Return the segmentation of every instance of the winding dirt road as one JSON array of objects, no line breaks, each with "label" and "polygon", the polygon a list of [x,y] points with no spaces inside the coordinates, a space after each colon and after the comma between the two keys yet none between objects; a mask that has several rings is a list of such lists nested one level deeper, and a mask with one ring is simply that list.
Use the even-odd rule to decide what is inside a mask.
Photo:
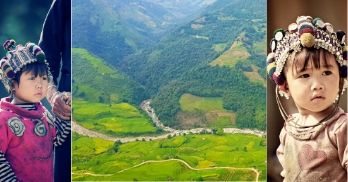
[{"label": "winding dirt road", "polygon": [[[160,135],[154,136],[125,137],[114,137],[110,136],[94,131],[88,129],[83,127],[76,122],[72,120],[72,130],[78,134],[86,136],[95,138],[99,138],[110,141],[120,141],[123,143],[138,141],[148,141],[161,139],[165,139],[169,135],[174,136],[172,135],[195,134],[200,133],[203,131],[207,133],[213,133],[212,129],[206,128],[197,128],[189,130],[178,130],[164,126],[160,121],[156,115],[154,110],[150,106],[150,100],[146,100],[141,104],[141,108],[148,114],[157,127],[162,129],[168,133]],[[253,168],[247,168],[225,167],[218,167],[198,168],[194,168],[187,163],[183,160],[179,159],[169,159],[167,160],[149,160],[117,172],[117,173],[121,173],[128,170],[135,168],[148,163],[157,163],[171,161],[177,161],[182,163],[190,169],[198,171],[201,170],[225,169],[242,170],[250,170],[254,172],[256,176],[254,181],[258,181],[260,173],[257,169]],[[251,134],[256,135],[260,137],[265,136],[265,133],[261,131],[248,129],[230,128],[223,128],[223,133],[236,133]],[[75,172],[71,173],[77,175],[102,176],[112,176],[116,174],[96,174],[88,172],[84,172],[76,174]]]},{"label": "winding dirt road", "polygon": [[[169,135],[174,136],[182,135],[187,134],[198,134],[203,132],[206,133],[213,133],[213,130],[210,128],[196,128],[188,130],[179,130],[164,126],[157,116],[154,110],[150,105],[151,101],[150,100],[146,100],[141,103],[141,107],[149,116],[152,120],[156,127],[161,129],[167,132],[167,133],[161,135],[153,136],[149,136],[127,137],[113,137],[85,128],[77,123],[76,121],[72,121],[72,130],[78,134],[90,137],[99,138],[110,141],[115,141],[119,140],[123,143],[138,141],[149,141],[153,140],[164,139],[168,137]],[[260,137],[265,136],[265,132],[257,130],[246,129],[232,128],[223,128],[223,133],[229,133],[252,134]]]},{"label": "winding dirt road", "polygon": [[94,131],[87,129],[80,125],[75,121],[72,121],[72,130],[77,133],[81,135],[88,136],[88,137],[101,138],[105,140],[112,141],[120,141],[123,143],[125,143],[137,141],[147,141],[163,139],[167,138],[170,134],[172,136],[176,135],[175,136],[186,134],[195,134],[200,133],[204,130],[207,134],[213,132],[209,129],[203,128],[198,128],[187,130],[176,130],[172,132],[163,134],[161,135],[153,136],[149,136],[129,137],[116,137],[108,136],[104,134]]},{"label": "winding dirt road", "polygon": [[[206,170],[223,169],[242,170],[250,170],[254,172],[256,176],[255,177],[255,181],[257,182],[260,174],[258,170],[254,168],[245,168],[227,167],[217,167],[199,168],[194,168],[187,163],[186,161],[179,159],[169,159],[165,160],[151,160],[145,161],[141,163],[125,169],[121,170],[115,173],[121,173],[128,170],[139,167],[145,164],[150,163],[159,163],[171,161],[175,161],[183,163],[186,166],[190,169],[193,170],[197,171]],[[112,176],[116,174],[94,174],[89,172],[86,172],[82,173],[78,173],[83,175],[98,176]],[[72,173],[75,174],[77,173]]]}]

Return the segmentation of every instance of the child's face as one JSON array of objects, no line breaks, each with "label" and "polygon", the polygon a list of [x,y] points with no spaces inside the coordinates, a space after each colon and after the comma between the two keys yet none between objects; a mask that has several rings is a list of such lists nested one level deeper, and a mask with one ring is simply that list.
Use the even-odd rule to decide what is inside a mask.
[{"label": "child's face", "polygon": [[35,75],[30,72],[23,72],[21,76],[20,75],[20,80],[19,84],[15,82],[14,85],[15,92],[15,96],[17,101],[23,103],[34,103],[39,102],[45,97],[46,97],[48,85],[48,79],[47,75],[42,76],[38,75],[35,78]]},{"label": "child's face", "polygon": [[323,111],[333,104],[336,98],[339,91],[339,70],[334,55],[330,54],[326,57],[326,64],[321,58],[319,69],[314,67],[312,58],[310,58],[308,64],[304,70],[302,70],[297,68],[293,69],[292,65],[284,69],[285,74],[288,86],[289,92],[295,103],[300,113],[315,113]]}]

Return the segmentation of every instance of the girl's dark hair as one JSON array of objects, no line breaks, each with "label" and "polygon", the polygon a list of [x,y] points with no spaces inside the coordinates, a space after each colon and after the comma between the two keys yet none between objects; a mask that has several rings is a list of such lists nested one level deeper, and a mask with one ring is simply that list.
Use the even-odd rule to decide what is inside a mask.
[{"label": "girl's dark hair", "polygon": [[[302,51],[295,54],[291,54],[291,55],[288,59],[285,67],[290,66],[294,73],[297,73],[306,70],[307,67],[310,62],[314,68],[318,69],[322,66],[327,67],[331,66],[328,63],[330,56],[334,56],[335,60],[337,58],[336,57],[326,50],[321,48],[320,49],[312,48],[302,48]],[[337,61],[335,61],[338,67],[339,69],[339,65]],[[320,64],[323,63],[323,65]],[[288,63],[291,62],[293,63]]]},{"label": "girl's dark hair", "polygon": [[33,62],[35,63],[28,64],[23,67],[20,71],[16,73],[14,79],[13,77],[13,81],[16,81],[19,85],[20,81],[20,78],[22,74],[22,73],[27,72],[31,72],[36,78],[39,74],[39,76],[48,76],[48,67],[46,63],[37,62]]}]

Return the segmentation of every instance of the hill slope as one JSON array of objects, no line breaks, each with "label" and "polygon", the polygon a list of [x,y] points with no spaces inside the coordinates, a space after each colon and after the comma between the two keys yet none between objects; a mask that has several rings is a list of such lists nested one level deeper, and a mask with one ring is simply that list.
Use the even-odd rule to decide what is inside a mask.
[{"label": "hill slope", "polygon": [[73,48],[72,50],[73,66],[74,70],[73,74],[73,96],[84,100],[92,102],[113,103],[126,102],[135,104],[139,104],[145,97],[144,93],[144,89],[125,75],[107,65],[99,58],[91,54],[85,49]]},{"label": "hill slope", "polygon": [[[265,129],[265,77],[265,47],[266,11],[265,0],[232,0],[200,1],[207,3],[201,8],[193,9],[199,16],[190,15],[191,20],[181,26],[167,26],[168,21],[172,25],[179,22],[180,8],[184,5],[178,5],[180,1],[151,1],[153,5],[149,5],[150,1],[112,1],[116,4],[112,6],[105,1],[98,3],[92,0],[88,0],[92,5],[99,6],[91,9],[104,9],[84,16],[83,11],[76,11],[77,21],[76,27],[77,31],[74,46],[86,47],[91,52],[101,56],[110,65],[114,65],[119,70],[127,74],[127,79],[131,78],[144,87],[145,94],[153,99],[152,104],[162,122],[173,127],[178,127],[178,123],[187,118],[193,116],[202,121],[208,120],[210,116],[206,109],[196,110],[185,110],[180,104],[180,99],[187,93],[204,100],[211,98],[222,100],[223,112],[236,115],[234,123],[239,127],[247,127]],[[128,89],[122,92],[138,97],[137,102],[144,98],[144,92]],[[75,10],[92,8],[78,0],[84,6],[74,6]],[[177,8],[170,9],[165,3],[177,3]],[[128,14],[120,16],[121,9],[128,10]],[[185,2],[190,7],[199,1]],[[101,85],[94,84],[93,88],[102,89]],[[168,18],[169,14],[173,15],[175,20]],[[108,86],[115,83],[105,81]]]},{"label": "hill slope", "polygon": [[204,8],[216,0],[179,0],[173,1],[157,0],[74,0],[72,4],[72,17],[73,21],[72,28],[72,32],[74,36],[73,41],[73,47],[85,48],[113,65],[120,61],[126,56],[155,43],[164,35],[175,27],[183,23],[187,22],[189,17],[196,16]]},{"label": "hill slope", "polygon": [[[162,39],[158,44],[145,50],[129,56],[117,65],[122,70],[142,84],[153,99],[153,106],[163,122],[174,127],[180,122],[183,110],[180,106],[179,101],[183,94],[190,94],[201,97],[222,97],[224,109],[228,110],[232,113],[237,113],[237,126],[265,129],[265,75],[263,71],[265,67],[265,33],[266,21],[265,4],[263,0],[253,1],[241,1],[237,0],[231,1],[220,0],[211,5],[202,13],[200,17],[181,27]],[[190,116],[195,115],[202,120],[207,119],[205,112],[185,113]],[[232,60],[232,64],[228,61],[216,61],[221,59]]]}]

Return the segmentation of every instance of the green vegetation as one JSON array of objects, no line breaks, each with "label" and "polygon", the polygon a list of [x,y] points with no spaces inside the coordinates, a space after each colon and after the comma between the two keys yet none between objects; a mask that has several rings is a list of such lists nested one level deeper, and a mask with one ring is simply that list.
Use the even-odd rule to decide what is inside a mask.
[{"label": "green vegetation", "polygon": [[144,93],[144,89],[137,83],[133,81],[128,77],[104,63],[101,59],[94,56],[84,49],[74,48],[72,51],[73,65],[74,69],[73,82],[73,94],[74,98],[78,98],[89,101],[94,102],[105,103],[109,104],[113,103],[124,102],[132,103],[138,105],[145,97]]},{"label": "green vegetation", "polygon": [[222,98],[209,98],[205,97],[205,98],[192,95],[193,94],[183,94],[180,99],[180,106],[182,110],[188,112],[199,111],[206,112],[216,110],[224,110],[222,106]]},{"label": "green vegetation", "polygon": [[96,131],[113,136],[137,136],[147,134],[154,134],[162,131],[154,127],[153,124],[143,111],[138,111],[141,109],[133,106],[134,105],[138,105],[145,97],[143,88],[123,74],[109,66],[100,59],[92,55],[84,49],[73,48],[72,52],[74,72],[73,81],[73,88],[74,104],[73,112],[75,120],[84,127]]},{"label": "green vegetation", "polygon": [[[161,87],[168,85],[171,81],[180,80],[184,74],[194,69],[210,63],[221,55],[221,47],[231,47],[232,43],[244,32],[246,38],[242,40],[244,46],[242,49],[247,51],[253,57],[252,45],[265,37],[265,29],[261,29],[265,26],[265,14],[264,1],[248,1],[235,3],[230,1],[219,0],[210,7],[199,17],[188,24],[182,26],[163,38],[158,44],[151,46],[124,59],[122,63],[115,65],[130,75],[142,84],[143,84],[151,96],[154,96],[161,91]],[[261,68],[265,68],[265,56],[257,61],[263,62],[256,65]],[[193,29],[191,24],[200,24],[205,25],[198,29]],[[218,19],[225,16],[234,18],[231,19]],[[196,37],[208,37],[208,40]],[[210,80],[209,74],[205,77]],[[156,53],[154,57],[153,51]],[[224,4],[224,6],[217,5]],[[258,6],[253,5],[258,4]]]},{"label": "green vegetation", "polygon": [[252,46],[255,53],[261,55],[266,55],[267,51],[266,48],[268,47],[264,45],[268,44],[266,43],[266,39],[264,36],[264,40],[263,40],[253,43],[253,46]]},{"label": "green vegetation", "polygon": [[227,44],[225,43],[220,43],[218,44],[214,44],[212,48],[213,50],[219,53],[224,51],[227,46]]},{"label": "green vegetation", "polygon": [[74,99],[74,107],[73,111],[74,119],[81,125],[86,128],[100,132],[106,134],[113,136],[137,136],[147,134],[154,134],[160,132],[152,123],[145,113],[139,111],[138,108],[126,103],[112,104],[111,105],[100,103],[93,103],[76,99]]},{"label": "green vegetation", "polygon": [[[266,113],[265,109],[266,105],[265,94],[265,89],[262,84],[250,82],[248,78],[240,71],[239,71],[225,67],[213,67],[206,65],[206,66],[199,68],[193,70],[184,75],[181,81],[174,81],[162,88],[153,100],[152,104],[155,110],[162,122],[170,126],[176,126],[177,124],[176,118],[180,111],[180,97],[186,93],[201,97],[222,97],[223,109],[236,113],[236,126],[242,128],[253,128],[264,129],[266,128],[265,119],[266,117],[263,118],[254,116],[256,111],[260,111]],[[239,67],[237,63],[236,67]]]},{"label": "green vegetation", "polygon": [[243,61],[247,60],[250,56],[250,55],[246,49],[244,43],[243,45],[244,34],[246,33],[242,32],[241,34],[227,51],[226,51],[220,56],[211,62],[210,65],[215,66],[225,66],[234,67],[235,64],[239,61]]},{"label": "green vegetation", "polygon": [[[48,11],[52,2],[53,1],[43,1],[39,3],[32,3],[35,1],[19,1],[14,0],[10,1],[0,1],[0,10],[2,14],[0,22],[1,31],[0,36],[0,40],[1,46],[7,39],[13,39],[19,44],[25,45],[26,42],[32,42],[37,43],[39,40],[45,18]],[[7,51],[1,47],[0,52],[1,58],[5,56]],[[2,96],[3,97],[8,94],[3,87],[1,92]]]},{"label": "green vegetation", "polygon": [[[122,64],[115,65],[131,76],[145,87],[147,92],[153,100],[152,105],[162,122],[172,127],[179,127],[184,119],[197,123],[190,126],[205,126],[204,122],[209,123],[205,120],[208,113],[201,110],[200,114],[183,112],[180,99],[183,94],[188,93],[201,97],[222,97],[223,109],[235,112],[236,127],[249,128],[256,128],[262,130],[266,129],[265,118],[256,117],[256,112],[262,111],[266,114],[265,87],[265,63],[266,55],[259,51],[265,50],[265,31],[266,23],[264,1],[246,1],[235,3],[224,0],[219,0],[206,10],[201,16],[189,23],[177,29],[163,39],[157,44],[129,56],[123,60]],[[209,39],[203,39],[199,37],[206,37]]]},{"label": "green vegetation", "polygon": [[[250,170],[214,169],[196,171],[190,169],[186,166],[180,162],[176,161],[167,161],[165,162],[160,162],[148,163],[133,169],[128,170],[119,174],[102,176],[95,176],[83,177],[83,175],[79,178],[80,174],[76,174],[76,178],[79,180],[106,180],[121,179],[127,181],[177,181],[237,181],[255,181],[255,173]],[[168,170],[162,170],[164,169],[170,169]],[[156,175],[153,174],[156,173]]]},{"label": "green vegetation", "polygon": [[259,72],[260,68],[255,67],[257,66],[251,65],[251,67],[252,71],[245,71],[244,74],[251,82],[262,85],[266,88],[267,84],[266,85],[266,80],[261,76],[260,76]]},{"label": "green vegetation", "polygon": [[[235,2],[227,0],[218,0],[206,8],[199,17],[170,31],[170,34],[158,34],[159,40],[154,39],[156,26],[160,26],[165,21],[151,18],[161,11],[155,11],[151,15],[139,14],[137,7],[122,15],[110,13],[110,7],[104,7],[103,11],[98,14],[93,13],[85,14],[81,11],[76,11],[77,22],[76,27],[77,35],[75,47],[87,47],[89,51],[104,58],[106,62],[120,70],[128,75],[123,83],[115,82],[103,77],[106,81],[104,85],[98,85],[92,80],[88,80],[84,83],[78,83],[75,90],[80,91],[76,95],[84,99],[94,98],[94,102],[106,102],[113,100],[137,104],[144,98],[153,98],[152,105],[163,123],[172,127],[177,126],[181,119],[180,100],[181,95],[188,93],[201,97],[220,97],[223,101],[223,109],[230,110],[236,113],[236,126],[241,127],[265,129],[265,118],[256,117],[256,112],[266,112],[265,102],[265,63],[266,55],[262,52],[265,48],[266,13],[264,0],[248,0]],[[88,78],[87,73],[94,72],[81,65],[78,74]],[[83,7],[77,6],[72,8],[79,10],[91,9],[86,2]],[[108,5],[105,1],[99,4],[87,1],[98,8]],[[120,2],[120,5],[113,8],[130,7],[126,2]],[[143,3],[141,7],[153,10],[153,6]],[[110,91],[103,91],[105,87],[115,87]],[[250,113],[247,118],[237,113]],[[79,64],[74,59],[73,64],[83,65],[81,60]],[[90,88],[86,88],[88,82],[92,82]],[[95,90],[104,92],[96,95]],[[118,89],[115,85],[124,85]],[[107,97],[111,94],[115,95],[111,98]],[[101,17],[107,20],[100,21]],[[149,30],[149,24],[153,26]],[[129,81],[134,79],[136,83]],[[96,38],[91,40],[89,37]]]},{"label": "green vegetation", "polygon": [[72,22],[73,47],[84,48],[107,61],[111,65],[122,62],[124,58],[144,48],[152,46],[160,39],[179,25],[188,22],[200,12],[207,5],[201,6],[202,2],[198,1],[189,2],[185,3],[173,1],[118,1],[100,0],[96,2],[92,0],[75,0],[72,4],[72,10],[73,24]]},{"label": "green vegetation", "polygon": [[[192,128],[192,126],[203,127],[216,128],[222,128],[235,127],[236,118],[235,113],[229,111],[223,108],[223,102],[222,97],[200,97],[190,94],[184,93],[180,98],[180,108],[181,112],[177,115],[178,120],[182,127],[186,128],[187,127]],[[199,124],[201,124],[197,126],[197,123],[195,123],[197,119],[201,120]],[[207,122],[202,124],[202,121],[206,121]]]},{"label": "green vegetation", "polygon": [[[222,167],[248,168],[253,167],[257,169],[260,173],[260,180],[266,180],[266,152],[265,139],[251,135],[243,135],[239,134],[218,136],[216,135],[193,135],[179,136],[168,139],[145,142],[135,142],[120,144],[116,153],[112,142],[93,139],[81,136],[73,133],[73,180],[156,180],[209,180],[213,181],[220,180],[251,180],[255,179],[255,173],[249,170],[214,169],[210,170],[194,171],[187,168],[184,164],[177,161],[169,161],[165,162],[149,163],[133,168],[131,168],[145,161],[152,160],[180,159],[186,162],[193,168]],[[99,174],[94,176],[89,175],[86,173]],[[117,172],[125,169],[129,169],[119,173]]]},{"label": "green vegetation", "polygon": [[[111,148],[113,146],[113,142],[107,141],[102,139],[96,138],[83,137],[73,132],[73,153],[74,157],[78,155],[85,154],[92,155],[90,154],[96,155],[105,153],[107,149]],[[75,167],[75,162],[74,165]]]},{"label": "green vegetation", "polygon": [[[206,114],[207,119],[208,123],[208,127],[211,128],[227,128],[236,127],[236,114],[232,113],[217,112],[214,112]],[[211,120],[210,118],[211,116]]]},{"label": "green vegetation", "polygon": [[[160,19],[152,19],[153,15],[163,15],[163,11],[150,9],[157,6],[147,7],[147,3],[130,2],[139,6],[128,11],[118,11],[120,7],[129,8],[128,1],[118,1],[110,7],[106,0],[97,2],[85,0],[76,0],[75,5],[82,2],[83,6],[74,6],[73,43],[74,47],[82,47],[104,59],[104,61],[82,49],[73,49],[74,79],[74,118],[83,126],[107,134],[117,136],[136,136],[161,132],[156,129],[142,111],[133,106],[146,98],[152,98],[152,105],[163,124],[178,128],[178,121],[203,122],[209,127],[214,127],[217,135],[199,135],[171,136],[166,139],[149,141],[139,141],[127,143],[113,142],[89,138],[73,133],[73,180],[127,180],[134,181],[143,180],[222,181],[237,180],[248,181],[256,178],[251,170],[211,169],[197,171],[190,169],[178,159],[188,163],[191,167],[200,169],[218,167],[255,168],[260,172],[259,180],[266,180],[266,141],[264,137],[240,134],[224,134],[220,128],[232,126],[243,128],[256,128],[265,130],[266,107],[264,82],[260,78],[265,78],[265,55],[261,52],[266,46],[261,44],[265,39],[266,16],[264,0],[250,0],[240,1],[218,0],[201,12],[200,16],[188,23],[172,29],[166,34],[155,28],[149,30],[149,25],[153,27],[168,23]],[[224,63],[214,67],[210,63],[224,55],[228,59],[232,56],[240,55],[237,61],[232,60],[233,66]],[[89,11],[93,8],[103,11]],[[157,162],[141,163],[152,160]],[[122,16],[116,12],[125,12]],[[239,50],[230,50],[230,46]],[[190,126],[202,126],[198,123]],[[147,12],[153,12],[150,17]],[[143,11],[138,11],[138,7]]]}]

